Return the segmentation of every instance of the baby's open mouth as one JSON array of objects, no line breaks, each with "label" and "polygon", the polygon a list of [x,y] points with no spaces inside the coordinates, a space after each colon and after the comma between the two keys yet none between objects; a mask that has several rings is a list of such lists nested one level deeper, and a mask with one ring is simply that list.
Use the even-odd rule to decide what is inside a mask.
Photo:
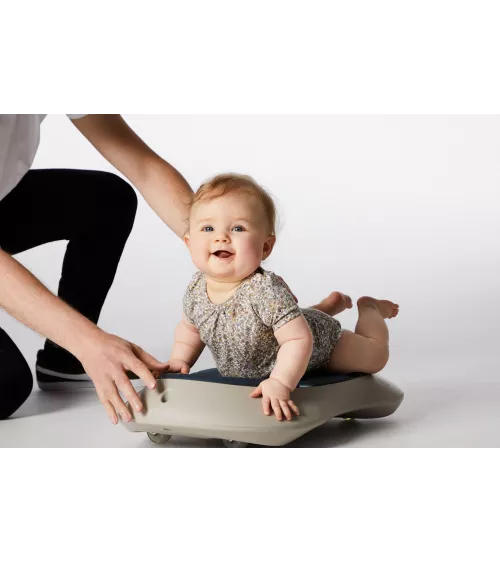
[{"label": "baby's open mouth", "polygon": [[232,256],[233,254],[233,253],[226,251],[220,250],[213,253],[213,254],[219,258],[228,258]]}]

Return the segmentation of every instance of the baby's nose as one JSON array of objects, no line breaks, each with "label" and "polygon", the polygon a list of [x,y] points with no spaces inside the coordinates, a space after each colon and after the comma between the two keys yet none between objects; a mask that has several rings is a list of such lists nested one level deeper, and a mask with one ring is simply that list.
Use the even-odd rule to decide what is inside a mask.
[{"label": "baby's nose", "polygon": [[215,241],[218,242],[229,242],[229,235],[226,233],[218,233],[217,235],[216,233]]}]

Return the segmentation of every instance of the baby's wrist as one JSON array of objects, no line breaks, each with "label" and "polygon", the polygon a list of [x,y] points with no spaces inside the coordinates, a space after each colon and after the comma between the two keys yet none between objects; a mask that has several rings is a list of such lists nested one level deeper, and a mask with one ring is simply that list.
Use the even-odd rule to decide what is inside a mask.
[{"label": "baby's wrist", "polygon": [[171,357],[169,361],[174,361],[181,362],[185,363],[191,367],[191,363],[187,360],[183,358],[173,357]]},{"label": "baby's wrist", "polygon": [[270,375],[269,379],[277,381],[284,386],[291,392],[296,388],[294,387],[292,387],[289,382],[286,382],[276,376]]}]

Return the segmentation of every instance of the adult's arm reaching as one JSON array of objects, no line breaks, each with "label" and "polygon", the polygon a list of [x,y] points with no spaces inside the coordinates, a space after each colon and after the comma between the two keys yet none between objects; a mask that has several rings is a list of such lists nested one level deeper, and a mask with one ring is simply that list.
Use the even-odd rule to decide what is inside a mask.
[{"label": "adult's arm reaching", "polygon": [[130,414],[118,392],[117,386],[137,412],[142,409],[142,403],[126,375],[126,370],[131,370],[144,380],[148,387],[154,388],[156,381],[150,370],[161,371],[165,366],[137,346],[118,337],[105,332],[53,294],[34,277],[28,270],[9,255],[0,249],[0,306],[19,321],[66,349],[78,358],[95,385],[97,393],[107,412],[110,419],[115,425],[118,421],[117,414],[125,421],[131,420]]},{"label": "adult's arm reaching", "polygon": [[[143,408],[141,402],[126,374],[129,369],[144,380],[148,387],[153,388],[157,382],[151,372],[164,370],[166,365],[159,362],[136,345],[103,331],[44,287],[30,272],[9,255],[0,249],[0,306],[18,320],[67,350],[77,357],[94,383],[99,397],[113,423],[118,423],[118,414],[125,422],[132,418],[117,389],[121,390],[136,412]],[[112,165],[128,178],[158,215],[179,237],[183,237],[186,227],[192,190],[179,172],[154,152],[139,138],[119,115],[89,115],[72,122],[79,130]]]},{"label": "adult's arm reaching", "polygon": [[102,155],[136,187],[149,205],[157,214],[179,237],[183,236],[186,230],[189,213],[189,206],[193,193],[183,176],[171,165],[154,152],[128,125],[120,115],[88,115],[72,122],[77,128]]}]

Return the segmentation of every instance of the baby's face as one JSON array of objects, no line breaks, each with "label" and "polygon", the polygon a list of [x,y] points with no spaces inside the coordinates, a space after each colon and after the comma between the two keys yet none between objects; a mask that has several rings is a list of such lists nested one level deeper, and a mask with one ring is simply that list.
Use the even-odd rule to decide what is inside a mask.
[{"label": "baby's face", "polygon": [[275,237],[269,234],[269,228],[263,204],[257,197],[250,194],[239,194],[231,193],[207,202],[201,201],[192,209],[190,217],[190,229],[185,238],[193,260],[198,269],[214,280],[228,282],[235,282],[243,279],[254,272],[271,252]]}]

